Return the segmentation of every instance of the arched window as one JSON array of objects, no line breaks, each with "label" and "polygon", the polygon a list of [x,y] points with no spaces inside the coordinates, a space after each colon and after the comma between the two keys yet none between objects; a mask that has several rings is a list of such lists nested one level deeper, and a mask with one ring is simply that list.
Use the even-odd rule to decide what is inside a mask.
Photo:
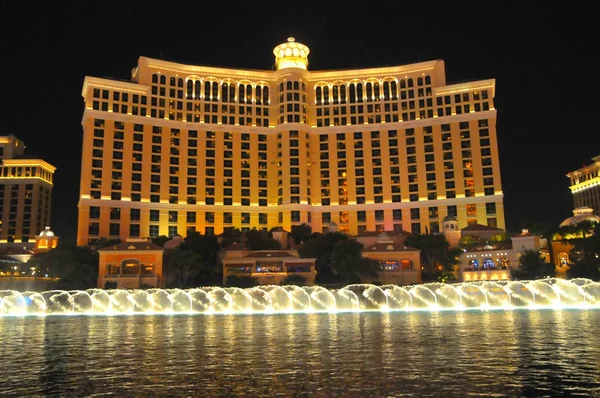
[{"label": "arched window", "polygon": [[392,81],[391,84],[391,96],[393,100],[396,100],[398,96],[397,91],[397,85],[396,81]]},{"label": "arched window", "polygon": [[212,85],[212,98],[214,101],[218,100],[219,94],[219,83],[217,82],[213,82]]},{"label": "arched window", "polygon": [[341,85],[340,88],[340,102],[343,104],[347,103],[346,102],[346,85]]},{"label": "arched window", "polygon": [[383,84],[384,101],[385,100],[390,100],[390,83],[387,81],[386,80]]},{"label": "arched window", "polygon": [[262,87],[259,85],[257,85],[255,91],[255,93],[256,103],[260,105],[261,103],[262,105]]},{"label": "arched window", "polygon": [[176,84],[176,78],[174,77],[170,77],[170,86],[175,86]]},{"label": "arched window", "polygon": [[204,92],[204,96],[205,100],[209,100],[211,97],[211,82],[207,81],[205,83]]},{"label": "arched window", "polygon": [[253,92],[252,86],[251,84],[247,84],[246,87],[246,103],[251,103],[252,101],[252,90]]},{"label": "arched window", "polygon": [[165,75],[161,75],[160,78],[160,84],[164,84],[162,85],[166,84],[166,77]]},{"label": "arched window", "polygon": [[294,90],[299,90],[299,83],[298,81],[294,81],[293,86]]},{"label": "arched window", "polygon": [[421,77],[420,76],[417,80],[417,84],[418,86],[422,86],[423,84],[423,78]]},{"label": "arched window", "polygon": [[230,83],[229,86],[229,102],[235,102],[235,94],[236,90],[235,83]]},{"label": "arched window", "polygon": [[323,89],[323,103],[326,105],[330,104],[329,103],[329,88],[328,86],[324,86]]},{"label": "arched window", "polygon": [[269,89],[266,85],[263,90],[263,103],[266,105],[270,104],[269,103]]},{"label": "arched window", "polygon": [[292,90],[293,86],[293,85],[292,81],[288,81],[286,85],[286,89],[288,90]]},{"label": "arched window", "polygon": [[479,261],[475,259],[470,261],[469,266],[472,270],[476,270],[475,271],[479,269]]},{"label": "arched window", "polygon": [[425,84],[430,85],[431,83],[431,76],[427,75],[425,78]]},{"label": "arched window", "polygon": [[322,102],[322,88],[321,86],[317,86],[315,92],[316,98],[316,102],[317,104],[321,104]]},{"label": "arched window", "polygon": [[158,76],[157,74],[153,74],[152,77],[152,83],[158,83]]},{"label": "arched window", "polygon": [[400,85],[401,89],[405,89],[406,87],[406,82],[405,80],[401,80],[400,83]]},{"label": "arched window", "polygon": [[239,91],[238,98],[238,102],[243,103],[245,103],[245,85],[240,83],[238,93]]},{"label": "arched window", "polygon": [[201,98],[201,81],[197,80],[194,85],[195,97],[197,99]]},{"label": "arched window", "polygon": [[279,91],[282,92],[284,90],[284,86],[283,82],[281,82],[279,87]]},{"label": "arched window", "polygon": [[140,264],[139,260],[135,259],[127,259],[122,261],[121,266],[121,274],[135,275],[139,275],[140,273]]},{"label": "arched window", "polygon": [[368,82],[367,84],[366,82],[366,91],[367,101],[372,101],[373,94],[373,90],[372,83]]},{"label": "arched window", "polygon": [[187,98],[189,99],[193,97],[193,82],[192,80],[188,80],[187,85]]},{"label": "arched window", "polygon": [[304,82],[302,82],[301,88],[302,86],[302,91],[305,92],[306,90],[306,86]]},{"label": "arched window", "polygon": [[483,263],[483,268],[486,269],[490,269],[494,268],[494,262],[493,260],[488,258],[489,259],[485,259]]},{"label": "arched window", "polygon": [[558,263],[557,267],[558,269],[563,271],[567,268],[569,267],[569,258],[567,253],[559,253],[558,256]]},{"label": "arched window", "polygon": [[388,260],[383,263],[383,269],[386,271],[397,271],[399,267],[398,266],[398,262],[394,260]]},{"label": "arched window", "polygon": [[356,87],[354,83],[351,83],[349,86],[349,102],[351,103],[355,103],[356,101]]},{"label": "arched window", "polygon": [[404,260],[401,260],[401,269],[404,270],[408,270],[413,269],[413,265],[411,260],[406,259],[402,259]]},{"label": "arched window", "polygon": [[335,105],[336,104],[339,102],[339,87],[336,85],[335,84],[332,88],[332,101]]},{"label": "arched window", "polygon": [[356,94],[357,102],[363,102],[363,85],[362,83],[358,83],[356,86]]},{"label": "arched window", "polygon": [[184,82],[182,78],[179,78],[177,84],[178,87],[183,88]]},{"label": "arched window", "polygon": [[374,100],[377,101],[380,99],[380,86],[378,82],[375,82],[373,86],[374,90]]},{"label": "arched window", "polygon": [[228,97],[229,92],[228,88],[229,88],[227,83],[223,83],[221,87],[221,100],[224,102],[228,102],[229,96]]},{"label": "arched window", "polygon": [[407,84],[408,82],[408,86],[409,88],[414,86],[413,79],[411,78],[409,78]]}]

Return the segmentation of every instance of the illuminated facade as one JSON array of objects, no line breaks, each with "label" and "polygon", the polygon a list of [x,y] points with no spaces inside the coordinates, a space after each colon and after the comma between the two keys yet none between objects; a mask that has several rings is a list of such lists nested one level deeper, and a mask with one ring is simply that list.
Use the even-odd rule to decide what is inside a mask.
[{"label": "illuminated facade", "polygon": [[592,158],[593,163],[567,174],[570,179],[570,189],[573,195],[574,205],[575,208],[585,207],[589,207],[593,209],[595,214],[600,214],[600,177],[599,173],[600,169],[600,155]]},{"label": "illuminated facade", "polygon": [[77,244],[90,244],[101,237],[117,238],[186,235],[188,230],[219,234],[226,227],[269,229],[277,226],[290,231],[293,224],[309,223],[315,231],[324,231],[334,221],[341,231],[354,235],[367,231],[438,232],[441,220],[448,214],[456,217],[461,227],[473,223],[505,228],[496,131],[496,111],[493,104],[495,79],[447,85],[443,60],[392,67],[327,71],[308,71],[308,48],[292,39],[274,48],[276,70],[241,70],[188,65],[141,57],[128,82],[86,76],[82,93],[84,99],[82,163]]},{"label": "illuminated facade", "polygon": [[301,258],[296,250],[287,249],[285,250],[274,250],[246,251],[226,250],[221,253],[221,258],[223,270],[223,283],[226,287],[229,276],[245,276],[255,278],[260,285],[278,285],[291,276],[298,276],[304,279],[304,284],[308,286],[314,285],[316,275],[315,262],[316,258]]},{"label": "illuminated facade", "polygon": [[18,247],[32,250],[35,246],[35,239],[50,223],[51,200],[55,167],[43,160],[26,158],[24,142],[11,135],[0,137],[0,247]]},{"label": "illuminated facade", "polygon": [[110,289],[115,288],[123,289],[156,288],[164,287],[163,280],[163,259],[164,249],[144,239],[128,239],[124,242],[98,249],[99,257],[98,282],[98,288]]}]

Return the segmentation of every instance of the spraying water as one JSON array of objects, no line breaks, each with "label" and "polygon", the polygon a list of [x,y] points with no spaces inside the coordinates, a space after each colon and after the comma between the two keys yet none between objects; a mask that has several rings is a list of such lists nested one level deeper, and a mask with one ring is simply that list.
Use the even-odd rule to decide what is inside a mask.
[{"label": "spraying water", "polygon": [[10,290],[0,290],[0,316],[93,315],[194,314],[260,314],[330,312],[397,311],[484,310],[494,309],[511,310],[520,308],[531,309],[600,308],[600,283],[584,278],[568,280],[549,278],[547,279],[526,281],[468,282],[452,284],[430,283],[411,286],[356,284],[339,289],[328,289],[318,286],[303,287],[297,286],[261,286],[243,289],[232,287],[204,287],[188,289],[162,289],[130,290],[118,289],[110,290],[94,289],[70,291],[21,292]]}]

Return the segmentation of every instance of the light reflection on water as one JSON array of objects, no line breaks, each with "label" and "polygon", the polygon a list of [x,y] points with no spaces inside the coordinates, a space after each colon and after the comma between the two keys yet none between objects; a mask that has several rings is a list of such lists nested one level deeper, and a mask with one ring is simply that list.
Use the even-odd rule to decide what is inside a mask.
[{"label": "light reflection on water", "polygon": [[192,396],[366,396],[372,397],[412,395],[427,396],[577,396],[600,396],[600,363],[598,355],[600,344],[600,311],[565,310],[561,311],[520,311],[401,313],[344,313],[338,314],[206,316],[163,316],[33,317],[0,319],[0,372],[4,377],[0,390],[2,396],[52,395],[57,396],[84,396],[113,394],[117,396],[179,395]]}]

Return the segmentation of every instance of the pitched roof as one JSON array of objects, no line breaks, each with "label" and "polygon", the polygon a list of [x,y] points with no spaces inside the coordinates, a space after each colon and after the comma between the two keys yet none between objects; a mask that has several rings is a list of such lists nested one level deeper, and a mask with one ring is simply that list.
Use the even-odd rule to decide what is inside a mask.
[{"label": "pitched roof", "polygon": [[365,245],[363,248],[363,252],[418,252],[422,250],[412,247],[400,245],[393,243],[377,243],[374,245]]},{"label": "pitched roof", "polygon": [[33,254],[33,251],[20,247],[3,247],[5,248],[0,248],[0,255],[29,255]]},{"label": "pitched roof", "polygon": [[143,241],[135,242],[124,242],[117,244],[98,249],[98,251],[121,251],[132,250],[159,251],[163,251],[163,248],[150,242]]}]

